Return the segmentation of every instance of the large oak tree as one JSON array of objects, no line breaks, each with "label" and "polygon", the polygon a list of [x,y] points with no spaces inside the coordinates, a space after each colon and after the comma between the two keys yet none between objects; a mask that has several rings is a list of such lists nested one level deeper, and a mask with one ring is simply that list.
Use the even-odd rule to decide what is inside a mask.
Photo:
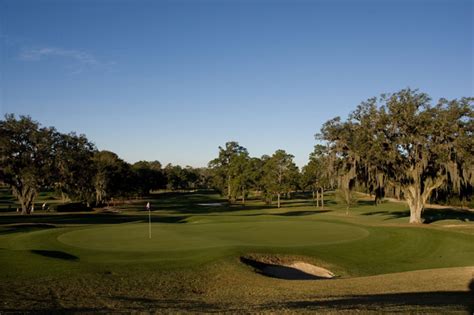
[{"label": "large oak tree", "polygon": [[42,127],[28,116],[21,116],[17,119],[13,114],[5,116],[4,120],[0,121],[0,180],[10,186],[13,194],[19,201],[23,214],[29,214],[33,209],[34,201],[39,190],[45,188],[56,188],[65,196],[72,196],[76,198],[89,201],[93,192],[91,182],[93,175],[92,156],[95,149],[85,136],[72,133],[63,134],[51,127]]},{"label": "large oak tree", "polygon": [[442,98],[436,105],[432,105],[429,95],[410,89],[405,89],[396,93],[370,99],[360,105],[344,122],[337,118],[325,123],[319,138],[328,141],[333,157],[344,171],[346,183],[359,179],[371,182],[373,186],[379,189],[388,184],[401,189],[410,209],[410,223],[422,223],[422,212],[430,195],[435,189],[448,184],[456,191],[460,191],[462,187],[474,185],[474,168],[473,164],[474,148],[473,98],[465,98],[449,101]]},{"label": "large oak tree", "polygon": [[52,158],[50,150],[52,139],[51,135],[53,130],[46,128],[40,128],[40,125],[27,116],[20,116],[18,120],[13,114],[6,115],[4,120],[0,121],[0,177],[2,181],[10,186],[14,195],[18,200],[22,209],[22,213],[26,214],[31,212],[33,208],[34,200],[40,188],[50,182],[50,176],[52,164]]}]

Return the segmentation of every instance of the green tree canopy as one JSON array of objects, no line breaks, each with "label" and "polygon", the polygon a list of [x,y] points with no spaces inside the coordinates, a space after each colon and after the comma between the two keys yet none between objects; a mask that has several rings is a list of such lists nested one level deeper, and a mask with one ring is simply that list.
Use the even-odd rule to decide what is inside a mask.
[{"label": "green tree canopy", "polygon": [[103,150],[96,153],[93,158],[95,170],[94,184],[96,196],[96,204],[102,204],[111,198],[122,195],[130,194],[135,189],[129,185],[135,181],[134,175],[130,165],[118,157],[115,153]]},{"label": "green tree canopy", "polygon": [[280,202],[282,194],[287,193],[294,189],[295,181],[299,174],[298,169],[293,160],[293,155],[287,153],[283,150],[277,150],[265,163],[263,168],[264,170],[264,174],[262,179],[265,190],[269,193],[277,197],[277,205],[279,209],[281,205]]},{"label": "green tree canopy", "polygon": [[48,128],[41,128],[39,124],[27,116],[20,116],[18,120],[13,114],[5,116],[4,120],[0,121],[0,179],[11,187],[14,195],[18,200],[21,206],[23,214],[30,213],[33,208],[33,202],[40,188],[52,183],[52,179],[50,176],[53,164],[53,157],[50,150],[53,140],[54,129]]},{"label": "green tree canopy", "polygon": [[92,202],[94,194],[93,177],[94,179],[94,167],[92,159],[96,150],[94,145],[88,141],[84,135],[77,135],[74,133],[65,134],[55,133],[53,146],[51,148],[53,154],[55,178],[54,183],[55,188],[63,195],[63,200],[72,198]]},{"label": "green tree canopy", "polygon": [[166,180],[164,172],[161,168],[161,163],[158,161],[138,161],[132,165],[132,169],[135,174],[136,183],[135,184],[139,193],[142,195],[146,195],[151,192],[149,191],[164,188],[166,185]]},{"label": "green tree canopy", "polygon": [[313,193],[313,200],[316,192],[317,196],[316,201],[319,207],[319,197],[321,193],[321,202],[324,207],[324,190],[332,186],[333,178],[332,180],[329,161],[329,157],[327,147],[320,145],[315,145],[313,152],[310,153],[309,160],[308,164],[303,167],[301,177],[301,186],[304,188],[309,188]]},{"label": "green tree canopy", "polygon": [[350,188],[357,179],[362,179],[379,188],[387,184],[400,188],[410,208],[410,223],[422,223],[421,215],[426,202],[434,189],[449,184],[458,192],[464,186],[473,185],[474,179],[473,156],[474,151],[473,133],[474,129],[473,116],[473,98],[465,98],[450,101],[442,99],[433,107],[429,95],[410,89],[406,89],[390,95],[383,95],[379,98],[372,98],[363,103],[350,115],[348,120],[343,122],[338,118],[331,120],[324,125],[318,138],[328,142],[332,158],[333,168],[341,177],[340,185]]},{"label": "green tree canopy", "polygon": [[51,127],[42,127],[28,116],[20,116],[18,120],[13,114],[5,116],[4,120],[0,121],[0,162],[1,166],[0,175],[2,181],[10,186],[14,195],[18,199],[22,209],[22,213],[30,213],[33,208],[34,201],[39,189],[50,188],[54,187],[64,195],[90,201],[93,191],[91,182],[93,175],[92,157],[95,151],[94,145],[88,141],[84,135],[77,135],[73,133],[63,134]]},{"label": "green tree canopy", "polygon": [[237,142],[231,141],[233,142],[227,142],[224,148],[219,146],[219,154],[217,158],[209,162],[209,168],[211,168],[213,172],[214,184],[217,189],[222,193],[227,192],[227,197],[230,202],[235,198],[235,193],[237,190],[233,188],[233,182],[235,182],[234,176],[235,174],[234,169],[236,168],[232,164],[234,160],[240,156],[248,156],[247,149],[241,146]]}]

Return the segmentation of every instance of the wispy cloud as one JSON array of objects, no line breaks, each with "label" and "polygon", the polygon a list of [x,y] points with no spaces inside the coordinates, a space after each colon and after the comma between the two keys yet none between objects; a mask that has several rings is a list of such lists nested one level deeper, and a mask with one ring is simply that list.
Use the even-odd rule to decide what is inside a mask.
[{"label": "wispy cloud", "polygon": [[58,57],[68,59],[73,62],[67,68],[71,68],[73,73],[79,73],[83,71],[88,68],[91,68],[97,66],[109,66],[113,64],[113,62],[109,62],[105,63],[100,61],[93,55],[89,53],[83,51],[77,50],[66,49],[55,47],[43,47],[39,48],[21,49],[19,56],[20,60],[27,61],[38,61],[50,58]]},{"label": "wispy cloud", "polygon": [[52,56],[56,56],[68,58],[72,58],[78,62],[83,63],[89,65],[94,65],[99,63],[95,57],[88,53],[76,50],[69,50],[53,47],[43,47],[43,48],[23,50],[21,51],[20,58],[23,60],[31,60],[33,61],[40,60],[46,57]]}]

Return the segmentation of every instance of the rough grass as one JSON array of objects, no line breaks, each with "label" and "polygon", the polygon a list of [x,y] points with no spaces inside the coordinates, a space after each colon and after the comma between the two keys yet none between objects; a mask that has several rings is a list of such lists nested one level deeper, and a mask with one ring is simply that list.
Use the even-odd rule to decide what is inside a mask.
[{"label": "rough grass", "polygon": [[[118,213],[39,214],[32,216],[0,215],[0,311],[106,311],[209,312],[215,311],[244,312],[352,312],[357,309],[366,312],[392,311],[423,312],[464,312],[473,307],[473,291],[468,288],[474,274],[474,224],[466,212],[456,218],[450,209],[444,219],[440,211],[432,223],[421,226],[409,226],[405,205],[400,203],[385,203],[377,207],[363,199],[346,215],[344,206],[337,204],[330,195],[325,209],[317,209],[306,199],[286,200],[282,209],[267,206],[257,201],[251,201],[244,205],[200,206],[196,204],[222,201],[216,194],[160,194],[149,199],[136,201],[117,207]],[[335,280],[289,281],[269,278],[254,272],[253,268],[240,262],[240,257],[248,254],[293,257],[327,268],[341,277]],[[147,214],[143,206],[151,200],[153,212],[152,240],[148,239]]]}]

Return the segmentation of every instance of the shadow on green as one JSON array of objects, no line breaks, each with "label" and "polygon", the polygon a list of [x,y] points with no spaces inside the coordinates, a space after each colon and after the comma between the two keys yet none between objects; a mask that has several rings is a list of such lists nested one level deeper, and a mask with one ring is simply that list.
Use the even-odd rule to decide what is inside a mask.
[{"label": "shadow on green", "polygon": [[[15,223],[21,220],[26,223],[33,223],[37,226],[44,225],[48,223],[59,224],[79,224],[83,225],[96,224],[109,224],[133,222],[148,222],[148,216],[144,214],[140,215],[105,214],[95,213],[82,213],[80,214],[61,214],[59,215],[55,214],[47,215],[49,214],[23,216],[19,215],[6,215],[0,217],[0,223],[3,224]],[[159,216],[153,213],[152,218],[153,222],[166,223],[184,223],[188,216]],[[25,229],[29,227],[26,224],[25,227],[21,227],[20,229]],[[29,228],[35,228],[31,224]]]},{"label": "shadow on green", "polygon": [[59,259],[63,260],[74,261],[78,261],[79,259],[80,258],[76,256],[65,252],[53,250],[30,250],[30,252],[44,257]]},{"label": "shadow on green", "polygon": [[[422,216],[425,224],[430,224],[438,221],[447,220],[470,221],[474,221],[474,212],[467,210],[449,208],[443,209],[438,209],[428,208],[424,210]],[[361,214],[366,216],[379,215],[385,215],[390,216],[384,220],[388,220],[409,217],[410,213],[409,209],[404,211],[374,211],[363,213]]]}]

